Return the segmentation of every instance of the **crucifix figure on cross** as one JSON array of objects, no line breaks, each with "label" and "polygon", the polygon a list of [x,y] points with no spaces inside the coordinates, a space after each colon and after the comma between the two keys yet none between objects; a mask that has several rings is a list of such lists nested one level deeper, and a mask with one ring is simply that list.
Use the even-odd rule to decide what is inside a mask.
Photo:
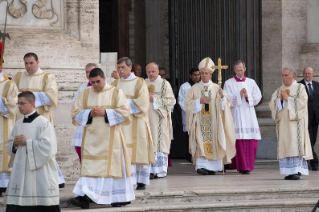
[{"label": "crucifix figure on cross", "polygon": [[228,66],[226,65],[221,65],[221,58],[218,58],[218,64],[217,66],[213,66],[210,68],[217,69],[218,69],[218,84],[221,88],[222,81],[221,70],[224,69],[228,69]]}]

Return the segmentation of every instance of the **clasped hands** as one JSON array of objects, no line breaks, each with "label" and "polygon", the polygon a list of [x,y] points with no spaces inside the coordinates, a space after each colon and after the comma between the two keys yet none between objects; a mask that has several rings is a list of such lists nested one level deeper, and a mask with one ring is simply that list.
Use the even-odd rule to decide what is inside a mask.
[{"label": "clasped hands", "polygon": [[[205,97],[200,98],[200,103],[203,104],[209,104],[211,99],[209,97],[203,96]],[[219,88],[219,93],[222,99],[224,96],[223,89],[221,88]]]},{"label": "clasped hands", "polygon": [[289,95],[288,94],[286,90],[281,89],[280,92],[281,96],[280,94],[280,99],[283,100],[288,100]]},{"label": "clasped hands", "polygon": [[242,88],[240,92],[240,96],[244,96],[245,98],[248,97],[247,90],[244,88]]},{"label": "clasped hands", "polygon": [[24,135],[17,135],[19,136],[15,136],[14,139],[14,145],[17,146],[21,146],[25,145],[25,143],[26,139]]},{"label": "clasped hands", "polygon": [[92,109],[90,115],[92,117],[101,116],[105,116],[105,109],[96,107]]}]

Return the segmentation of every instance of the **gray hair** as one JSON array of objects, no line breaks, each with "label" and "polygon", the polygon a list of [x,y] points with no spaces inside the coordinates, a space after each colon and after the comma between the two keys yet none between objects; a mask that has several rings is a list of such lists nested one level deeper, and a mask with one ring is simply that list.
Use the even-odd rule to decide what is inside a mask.
[{"label": "gray hair", "polygon": [[[149,62],[149,64],[148,62],[146,66],[150,64],[154,64],[157,70],[158,69],[159,71],[159,65],[155,62]],[[165,71],[166,73],[166,70]]]},{"label": "gray hair", "polygon": [[117,64],[122,64],[120,63],[126,62],[124,63],[128,66],[131,66],[132,65],[132,61],[127,57],[124,57],[120,58],[117,62]]},{"label": "gray hair", "polygon": [[244,68],[246,68],[245,65],[245,64],[242,60],[238,60],[234,62],[236,63],[233,64],[233,69],[234,69],[236,65],[242,64]]},{"label": "gray hair", "polygon": [[294,76],[296,76],[296,73],[292,67],[286,67],[282,70],[284,71],[285,70],[289,70],[290,74]]},{"label": "gray hair", "polygon": [[88,63],[85,67],[85,68],[89,67],[93,67],[97,68],[98,67],[96,63]]}]

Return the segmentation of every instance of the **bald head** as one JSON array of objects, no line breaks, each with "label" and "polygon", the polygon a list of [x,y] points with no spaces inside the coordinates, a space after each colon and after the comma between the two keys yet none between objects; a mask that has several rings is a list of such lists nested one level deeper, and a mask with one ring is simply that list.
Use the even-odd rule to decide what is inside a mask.
[{"label": "bald head", "polygon": [[148,77],[148,79],[152,82],[156,80],[159,74],[159,69],[157,63],[153,62],[151,62],[147,64],[146,69],[146,73]]},{"label": "bald head", "polygon": [[314,75],[313,68],[309,66],[308,66],[304,68],[303,73],[304,80],[308,82],[312,81],[312,79]]}]

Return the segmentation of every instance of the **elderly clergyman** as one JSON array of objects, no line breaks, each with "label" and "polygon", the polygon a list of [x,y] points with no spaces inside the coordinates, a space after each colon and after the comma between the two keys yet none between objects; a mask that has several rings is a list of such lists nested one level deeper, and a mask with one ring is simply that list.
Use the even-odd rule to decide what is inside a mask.
[{"label": "elderly clergyman", "polygon": [[280,174],[287,175],[284,179],[287,180],[299,180],[301,175],[309,175],[307,161],[313,158],[311,146],[308,131],[308,110],[307,105],[308,97],[304,85],[295,81],[295,77],[296,75],[292,68],[284,68],[282,72],[282,79],[283,85],[276,90],[273,94],[269,105],[272,113],[272,117],[276,122],[278,146],[277,153],[277,157],[279,160]]}]

